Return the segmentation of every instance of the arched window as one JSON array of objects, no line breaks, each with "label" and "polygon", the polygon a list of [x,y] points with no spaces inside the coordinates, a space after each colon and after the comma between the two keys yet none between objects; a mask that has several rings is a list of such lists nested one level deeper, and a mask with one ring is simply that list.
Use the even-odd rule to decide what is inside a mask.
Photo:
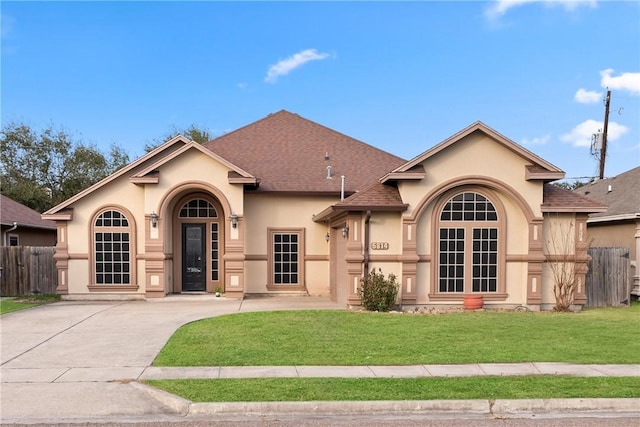
[{"label": "arched window", "polygon": [[438,217],[438,249],[437,292],[442,293],[496,293],[499,289],[500,222],[498,214],[494,205],[488,198],[478,192],[467,191],[456,194],[445,202]]},{"label": "arched window", "polygon": [[95,219],[93,225],[93,235],[94,285],[133,285],[132,256],[132,227],[130,221],[124,213],[115,209],[109,209],[100,213]]},{"label": "arched window", "polygon": [[179,218],[217,218],[218,216],[216,211],[214,207],[211,203],[206,200],[200,199],[193,199],[183,205],[179,212]]}]

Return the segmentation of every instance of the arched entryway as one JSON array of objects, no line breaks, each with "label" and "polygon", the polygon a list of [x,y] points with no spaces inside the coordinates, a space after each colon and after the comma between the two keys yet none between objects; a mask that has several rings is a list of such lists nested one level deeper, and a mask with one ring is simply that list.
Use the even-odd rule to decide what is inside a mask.
[{"label": "arched entryway", "polygon": [[224,248],[225,225],[224,214],[222,207],[216,198],[209,194],[201,192],[185,194],[177,200],[172,211],[174,268],[173,275],[174,279],[173,292],[177,293],[186,292],[214,292],[218,289],[224,292],[224,264],[222,260]]}]

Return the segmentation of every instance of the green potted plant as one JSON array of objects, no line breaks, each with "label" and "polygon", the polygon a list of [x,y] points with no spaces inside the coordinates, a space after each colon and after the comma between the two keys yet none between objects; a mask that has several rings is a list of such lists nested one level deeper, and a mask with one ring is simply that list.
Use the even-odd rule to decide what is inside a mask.
[{"label": "green potted plant", "polygon": [[215,288],[215,295],[216,297],[220,297],[223,291],[221,287],[219,286]]}]

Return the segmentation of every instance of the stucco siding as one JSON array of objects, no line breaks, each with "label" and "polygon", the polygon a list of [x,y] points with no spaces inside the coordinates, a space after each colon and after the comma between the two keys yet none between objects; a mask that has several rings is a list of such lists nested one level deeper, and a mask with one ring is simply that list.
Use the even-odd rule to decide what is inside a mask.
[{"label": "stucco siding", "polygon": [[630,259],[633,260],[637,259],[635,238],[636,228],[635,222],[631,221],[624,223],[592,223],[588,224],[588,228],[587,235],[590,242],[590,246],[595,247],[624,247],[630,249]]},{"label": "stucco siding", "polygon": [[317,295],[328,295],[330,282],[329,273],[329,243],[325,237],[330,229],[324,224],[320,224],[313,221],[313,215],[320,212],[336,200],[328,197],[294,196],[267,194],[249,194],[245,196],[244,213],[245,235],[245,253],[249,259],[245,264],[246,273],[245,282],[245,293],[267,293],[268,273],[269,229],[300,229],[304,231],[305,240],[304,255],[304,282],[307,293]]},{"label": "stucco siding", "polygon": [[448,182],[453,184],[463,178],[477,178],[480,182],[483,178],[488,182],[498,182],[512,189],[524,199],[535,216],[541,216],[542,192],[542,182],[530,182],[525,180],[525,167],[529,162],[516,153],[497,143],[490,138],[480,133],[474,133],[452,145],[447,150],[438,153],[427,159],[422,164],[427,172],[425,177],[422,181],[404,183],[399,186],[403,201],[410,204],[408,214],[415,215],[414,210],[421,206],[422,199]]},{"label": "stucco siding", "polygon": [[180,156],[162,165],[158,184],[144,186],[145,190],[145,208],[150,212],[158,212],[160,202],[171,190],[184,183],[195,182],[205,183],[219,190],[224,196],[236,214],[243,215],[243,205],[244,201],[243,186],[236,184],[229,184],[228,179],[229,168],[224,165],[194,149],[184,153]]},{"label": "stucco siding", "polygon": [[[391,212],[372,212],[369,222],[369,238],[370,246],[369,250],[371,255],[380,256],[398,255],[402,254],[402,238],[401,213]],[[388,243],[388,249],[375,249],[371,247],[371,243]],[[363,230],[364,228],[364,217],[363,219]]]}]

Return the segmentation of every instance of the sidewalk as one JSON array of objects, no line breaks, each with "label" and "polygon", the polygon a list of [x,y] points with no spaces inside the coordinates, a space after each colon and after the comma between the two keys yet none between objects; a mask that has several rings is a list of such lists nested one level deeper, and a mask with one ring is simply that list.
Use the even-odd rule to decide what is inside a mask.
[{"label": "sidewalk", "polygon": [[214,379],[237,378],[271,378],[330,377],[353,378],[412,378],[435,377],[492,376],[551,375],[568,375],[586,377],[605,377],[640,376],[640,365],[585,365],[561,363],[534,363],[488,364],[447,365],[376,366],[250,366],[228,367],[159,367],[151,366],[145,369],[137,379],[141,380],[160,379]]}]

